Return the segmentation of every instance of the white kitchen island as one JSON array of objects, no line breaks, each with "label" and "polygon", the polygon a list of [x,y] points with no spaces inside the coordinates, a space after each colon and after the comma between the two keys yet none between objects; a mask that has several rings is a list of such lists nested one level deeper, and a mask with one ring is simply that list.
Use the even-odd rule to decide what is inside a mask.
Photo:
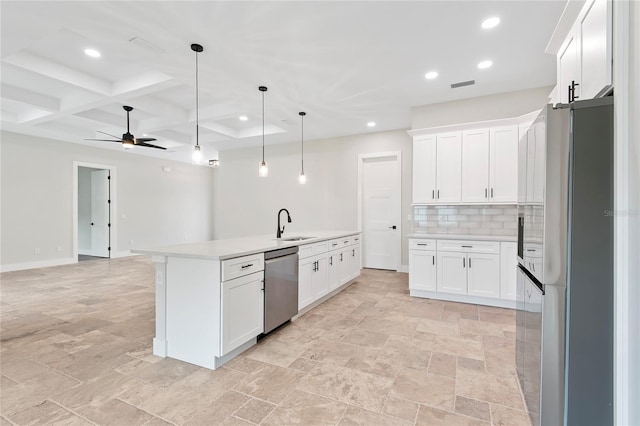
[{"label": "white kitchen island", "polygon": [[156,335],[153,341],[153,353],[158,356],[174,358],[214,370],[255,344],[264,327],[264,252],[299,245],[299,315],[344,289],[360,275],[360,234],[353,231],[314,231],[295,234],[306,239],[295,241],[278,240],[272,236],[258,236],[135,250],[133,252],[152,256],[155,267],[156,307]]}]

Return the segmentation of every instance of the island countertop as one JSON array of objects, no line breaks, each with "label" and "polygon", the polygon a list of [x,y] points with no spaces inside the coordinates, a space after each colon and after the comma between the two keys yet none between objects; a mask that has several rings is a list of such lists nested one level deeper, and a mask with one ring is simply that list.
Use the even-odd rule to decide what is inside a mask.
[{"label": "island countertop", "polygon": [[312,237],[303,240],[293,241],[285,241],[276,239],[274,235],[251,236],[231,239],[224,239],[207,241],[196,243],[190,243],[149,248],[132,249],[132,253],[156,256],[167,256],[218,260],[222,260],[289,247],[319,242],[359,234],[358,231],[308,231],[304,232],[293,232],[289,235],[285,234],[282,238],[303,237]]}]

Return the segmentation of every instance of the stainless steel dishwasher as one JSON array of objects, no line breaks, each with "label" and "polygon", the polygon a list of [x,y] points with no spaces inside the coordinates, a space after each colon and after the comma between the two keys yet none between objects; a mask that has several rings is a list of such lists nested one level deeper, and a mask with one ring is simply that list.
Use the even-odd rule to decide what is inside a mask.
[{"label": "stainless steel dishwasher", "polygon": [[265,273],[264,296],[264,334],[268,333],[289,320],[298,313],[298,246],[266,252],[265,253]]}]

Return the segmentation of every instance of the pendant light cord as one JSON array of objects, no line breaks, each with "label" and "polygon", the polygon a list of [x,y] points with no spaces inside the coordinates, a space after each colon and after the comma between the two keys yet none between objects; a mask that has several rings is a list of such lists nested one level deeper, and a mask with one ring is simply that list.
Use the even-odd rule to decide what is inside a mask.
[{"label": "pendant light cord", "polygon": [[196,80],[196,146],[199,146],[199,85],[198,80],[199,82],[198,75],[198,53],[197,51],[195,52],[196,58],[196,70],[195,74]]},{"label": "pendant light cord", "polygon": [[264,140],[265,136],[265,130],[264,103],[264,91],[262,91],[262,161],[264,164],[265,152]]},{"label": "pendant light cord", "polygon": [[301,170],[303,174],[304,172],[304,115],[301,116],[302,122],[301,129],[301,148],[302,146],[301,153],[301,162],[302,167]]}]

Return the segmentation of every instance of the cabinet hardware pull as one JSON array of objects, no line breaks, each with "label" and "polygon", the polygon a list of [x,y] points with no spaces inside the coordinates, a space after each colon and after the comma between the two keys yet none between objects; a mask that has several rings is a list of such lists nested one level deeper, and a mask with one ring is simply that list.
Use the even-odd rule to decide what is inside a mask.
[{"label": "cabinet hardware pull", "polygon": [[488,192],[487,188],[485,188],[485,197],[486,199],[488,195],[487,191]]},{"label": "cabinet hardware pull", "polygon": [[460,247],[467,248],[473,248],[473,246],[471,245],[463,245]]},{"label": "cabinet hardware pull", "polygon": [[432,190],[432,199],[435,199],[435,190]]},{"label": "cabinet hardware pull", "polygon": [[329,265],[331,266],[333,265],[332,258],[333,260],[333,256],[330,256],[329,259]]},{"label": "cabinet hardware pull", "polygon": [[537,250],[533,249],[528,249],[525,251],[530,252],[534,252]]},{"label": "cabinet hardware pull", "polygon": [[252,264],[246,264],[248,265],[243,265],[242,264],[241,269],[245,269],[250,267],[254,265]]},{"label": "cabinet hardware pull", "polygon": [[468,267],[471,268],[471,262],[472,258],[469,258],[468,261]]},{"label": "cabinet hardware pull", "polygon": [[427,246],[427,244],[425,243],[417,243],[418,246]]},{"label": "cabinet hardware pull", "polygon": [[432,255],[432,264],[435,265],[435,256]]},{"label": "cabinet hardware pull", "polygon": [[495,197],[494,196],[494,188],[491,188],[491,198]]},{"label": "cabinet hardware pull", "polygon": [[335,243],[332,243],[332,246],[336,246],[339,244]]},{"label": "cabinet hardware pull", "polygon": [[352,257],[355,257],[355,249],[352,249]]},{"label": "cabinet hardware pull", "polygon": [[467,259],[463,258],[463,268],[466,267],[466,260]]},{"label": "cabinet hardware pull", "polygon": [[440,193],[439,195],[440,191],[438,189],[437,191],[437,197],[439,200],[440,197]]},{"label": "cabinet hardware pull", "polygon": [[342,263],[343,259],[343,253],[340,253],[340,260]]},{"label": "cabinet hardware pull", "polygon": [[535,264],[532,264],[533,269],[532,267],[534,273],[535,271]]}]

